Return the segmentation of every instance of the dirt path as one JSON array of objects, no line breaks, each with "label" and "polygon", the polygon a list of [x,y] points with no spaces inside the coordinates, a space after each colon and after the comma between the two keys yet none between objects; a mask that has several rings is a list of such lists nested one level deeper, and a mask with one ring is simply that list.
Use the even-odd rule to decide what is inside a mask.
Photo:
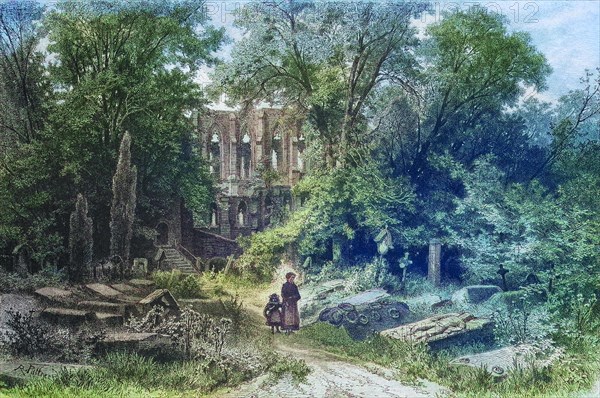
[{"label": "dirt path", "polygon": [[360,366],[346,362],[329,353],[313,349],[306,349],[295,347],[285,347],[279,345],[275,348],[282,354],[289,354],[298,359],[303,359],[310,368],[311,372],[304,383],[296,385],[289,374],[274,382],[269,380],[268,376],[263,376],[253,381],[219,395],[220,398],[291,398],[337,397],[400,398],[446,397],[449,393],[437,384],[426,382],[420,387],[407,386],[395,380],[391,371],[375,365],[365,366]]}]

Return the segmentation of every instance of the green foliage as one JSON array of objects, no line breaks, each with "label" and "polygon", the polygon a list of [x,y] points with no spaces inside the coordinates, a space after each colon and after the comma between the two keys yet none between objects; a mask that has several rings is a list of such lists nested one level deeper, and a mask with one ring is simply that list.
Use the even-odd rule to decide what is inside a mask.
[{"label": "green foliage", "polygon": [[49,268],[45,268],[36,274],[24,276],[16,273],[10,273],[0,269],[0,284],[3,292],[22,292],[31,293],[40,288],[49,286],[52,287],[59,287],[64,285],[64,275],[58,273],[54,270]]},{"label": "green foliage", "polygon": [[172,270],[170,271],[157,271],[152,274],[152,278],[155,283],[157,288],[167,289],[177,298],[198,298],[203,297],[202,290],[202,284],[199,276],[191,274],[192,275],[187,275],[178,270]]},{"label": "green foliage", "polygon": [[[0,231],[0,244],[10,250],[18,243],[28,242],[40,257],[67,253],[69,216],[72,210],[72,199],[78,193],[84,194],[89,204],[89,214],[95,220],[94,247],[99,258],[109,254],[111,183],[123,135],[126,130],[132,135],[132,163],[138,167],[137,192],[137,220],[142,225],[152,226],[169,211],[175,197],[184,197],[190,209],[199,214],[208,206],[212,192],[212,183],[193,144],[190,114],[202,104],[202,93],[192,77],[199,66],[214,61],[212,54],[222,42],[223,33],[208,26],[208,17],[201,2],[145,2],[143,6],[138,3],[66,1],[60,2],[39,20],[40,12],[22,12],[15,21],[24,24],[20,32],[23,48],[16,53],[29,56],[21,63],[29,67],[20,87],[28,89],[20,98],[28,98],[29,103],[15,102],[5,109],[15,109],[15,114],[28,115],[26,125],[18,126],[19,120],[10,121],[21,137],[2,151],[0,173],[0,201],[5,209],[0,216],[3,227]],[[48,51],[54,61],[49,64],[34,51],[40,36],[49,36]],[[25,4],[10,9],[23,11]]]},{"label": "green foliage", "polygon": [[48,339],[50,332],[50,328],[46,325],[40,322],[33,315],[33,310],[26,313],[22,313],[13,309],[6,309],[7,318],[6,325],[7,329],[3,331],[0,337],[0,343],[5,346],[14,354],[32,357],[48,351],[53,348],[52,341]]},{"label": "green foliage", "polygon": [[307,377],[311,370],[304,360],[295,358],[292,356],[279,357],[279,355],[274,362],[274,364],[269,367],[269,372],[272,376],[272,378],[276,380],[287,374],[291,374],[294,382],[299,383],[305,382]]},{"label": "green foliage", "polygon": [[[443,351],[434,355],[428,352],[426,345],[394,340],[377,335],[365,341],[354,341],[343,328],[336,328],[326,323],[318,323],[304,328],[296,335],[291,338],[305,345],[314,345],[349,359],[376,363],[395,370],[398,378],[406,382],[417,382],[419,378],[434,381],[450,389],[457,397],[501,397],[510,398],[515,396],[544,397],[572,396],[573,391],[588,389],[595,380],[595,375],[600,363],[597,356],[598,341],[590,338],[576,340],[566,353],[561,350],[554,351],[553,358],[548,358],[535,364],[531,360],[524,366],[514,368],[509,371],[507,378],[497,381],[487,369],[451,366],[448,362],[454,357]],[[472,350],[476,347],[464,347],[465,351]]]},{"label": "green foliage", "polygon": [[134,354],[114,353],[99,362],[95,368],[76,371],[64,372],[53,378],[36,379],[23,387],[17,387],[6,391],[10,396],[21,397],[107,397],[121,396],[132,397],[196,396],[198,394],[205,394],[222,385],[230,385],[235,381],[246,380],[249,376],[238,370],[231,368],[226,375],[221,368],[214,367],[207,361],[196,361],[165,363],[157,363],[154,359],[142,357]]}]

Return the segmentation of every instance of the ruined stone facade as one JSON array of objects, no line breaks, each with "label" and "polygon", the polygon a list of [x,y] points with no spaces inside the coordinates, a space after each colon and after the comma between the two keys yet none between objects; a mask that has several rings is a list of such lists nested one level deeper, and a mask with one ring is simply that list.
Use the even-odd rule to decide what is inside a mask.
[{"label": "ruined stone facade", "polygon": [[224,257],[241,252],[234,239],[262,230],[282,217],[294,207],[291,188],[303,176],[305,169],[304,155],[305,143],[301,131],[302,120],[289,112],[279,109],[253,109],[245,111],[206,111],[195,118],[197,122],[198,144],[203,156],[209,163],[210,170],[218,184],[218,193],[205,220],[196,220],[180,205],[174,213],[176,221],[166,220],[157,227],[157,244],[181,244],[195,256],[206,259],[216,257]]}]

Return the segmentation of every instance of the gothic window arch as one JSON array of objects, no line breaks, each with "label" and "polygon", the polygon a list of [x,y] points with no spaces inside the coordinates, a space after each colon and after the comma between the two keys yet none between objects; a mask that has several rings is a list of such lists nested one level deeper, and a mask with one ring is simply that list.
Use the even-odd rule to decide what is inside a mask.
[{"label": "gothic window arch", "polygon": [[249,178],[251,171],[251,138],[247,131],[243,136],[241,141],[240,152],[240,178]]},{"label": "gothic window arch", "polygon": [[221,148],[221,142],[219,133],[215,131],[211,136],[209,144],[209,165],[210,173],[213,174],[220,175],[220,170]]},{"label": "gothic window arch", "polygon": [[210,227],[217,227],[218,225],[218,208],[215,202],[211,204],[210,219]]}]

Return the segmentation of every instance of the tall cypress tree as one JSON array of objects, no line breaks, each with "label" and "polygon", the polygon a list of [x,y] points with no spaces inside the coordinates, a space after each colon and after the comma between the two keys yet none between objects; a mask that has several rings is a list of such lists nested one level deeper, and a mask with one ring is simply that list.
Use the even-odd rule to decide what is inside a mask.
[{"label": "tall cypress tree", "polygon": [[131,165],[131,150],[130,152],[131,140],[130,136],[127,131],[123,136],[120,146],[119,158],[116,171],[113,177],[113,187],[112,185],[113,197],[111,211],[110,232],[111,230],[110,249],[111,258],[118,255],[125,265],[129,263],[130,248],[135,214],[136,200],[136,193],[137,171],[136,167]]},{"label": "tall cypress tree", "polygon": [[68,276],[71,281],[80,281],[89,273],[89,269],[92,261],[93,251],[93,240],[92,236],[93,228],[93,223],[91,217],[88,217],[88,206],[87,201],[82,194],[78,194],[75,209],[71,214],[70,218],[69,251],[69,257]]}]

